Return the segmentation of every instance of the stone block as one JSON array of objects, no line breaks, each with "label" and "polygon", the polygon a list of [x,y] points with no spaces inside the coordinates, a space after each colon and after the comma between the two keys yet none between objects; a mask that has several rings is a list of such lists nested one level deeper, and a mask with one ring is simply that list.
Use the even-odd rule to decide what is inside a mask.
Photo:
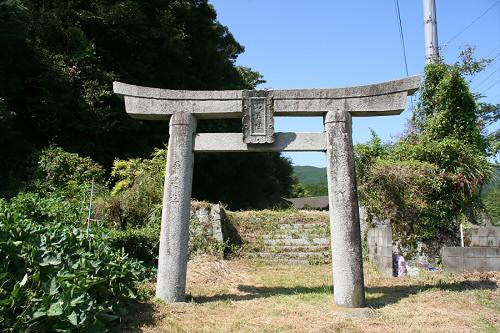
[{"label": "stone block", "polygon": [[476,271],[481,272],[487,270],[487,266],[486,259],[485,257],[465,257],[464,260],[464,271],[471,272]]},{"label": "stone block", "polygon": [[470,247],[466,248],[463,248],[463,254],[464,258],[485,258],[486,256],[486,248],[484,247]]},{"label": "stone block", "polygon": [[497,238],[493,236],[488,236],[487,239],[487,246],[490,247],[496,247],[498,245]]},{"label": "stone block", "polygon": [[487,237],[485,236],[480,236],[479,239],[479,246],[482,247],[486,247],[488,243],[487,241]]},{"label": "stone block", "polygon": [[496,233],[496,227],[485,227],[486,232],[486,236],[493,237],[495,237]]},{"label": "stone block", "polygon": [[495,248],[491,247],[493,248],[487,248],[485,249],[486,257],[489,258],[496,258],[494,257],[500,258],[500,248]]},{"label": "stone block", "polygon": [[442,250],[442,256],[445,257],[462,257],[464,248],[460,247],[443,247]]},{"label": "stone block", "polygon": [[447,257],[443,256],[443,262],[444,270],[448,272],[457,273],[463,272],[464,270],[464,258],[462,257]]},{"label": "stone block", "polygon": [[479,236],[475,235],[473,236],[471,236],[471,244],[469,245],[474,246],[479,246],[480,238]]},{"label": "stone block", "polygon": [[383,275],[383,276],[392,277],[392,258],[384,257],[377,257],[376,262],[377,270],[378,268],[379,273]]},{"label": "stone block", "polygon": [[470,237],[474,236],[478,236],[479,234],[479,228],[470,228],[468,231],[468,233],[472,236]]},{"label": "stone block", "polygon": [[500,271],[500,256],[496,257],[490,257],[485,259],[485,269],[488,271]]},{"label": "stone block", "polygon": [[384,257],[390,257],[392,261],[392,246],[383,246],[385,247],[381,247],[380,255]]}]

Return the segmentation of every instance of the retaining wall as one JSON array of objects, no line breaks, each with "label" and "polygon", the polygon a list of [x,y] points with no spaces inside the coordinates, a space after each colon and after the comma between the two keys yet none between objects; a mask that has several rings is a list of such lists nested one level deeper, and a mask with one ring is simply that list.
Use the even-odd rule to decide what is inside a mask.
[{"label": "retaining wall", "polygon": [[467,229],[466,233],[468,240],[468,245],[471,247],[500,247],[500,227],[496,227],[490,226],[487,227],[481,226],[477,227],[471,227]]},{"label": "retaining wall", "polygon": [[488,271],[500,271],[500,247],[444,247],[442,250],[443,267],[445,271],[455,273],[477,271],[481,272]]}]

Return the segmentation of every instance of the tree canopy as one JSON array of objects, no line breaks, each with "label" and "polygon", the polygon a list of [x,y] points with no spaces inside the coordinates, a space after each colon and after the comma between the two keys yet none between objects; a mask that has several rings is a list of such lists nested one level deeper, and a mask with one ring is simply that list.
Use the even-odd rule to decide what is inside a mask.
[{"label": "tree canopy", "polygon": [[[101,1],[93,0],[57,1],[10,0],[0,2],[0,122],[0,176],[4,180],[0,186],[0,195],[7,195],[18,188],[32,162],[32,153],[50,144],[56,144],[68,151],[91,157],[109,170],[114,159],[148,155],[167,141],[168,124],[164,122],[144,122],[131,119],[125,114],[123,104],[112,92],[112,80],[118,80],[133,84],[174,89],[251,89],[262,80],[262,75],[246,67],[237,67],[234,62],[244,49],[225,26],[218,22],[215,9],[205,0],[117,0]],[[196,157],[194,194],[202,199],[218,200],[220,193],[235,194],[232,190],[219,189],[239,183],[261,197],[265,195],[280,196],[279,190],[286,192],[291,172],[288,161],[275,154],[264,154],[257,159],[250,155],[226,156],[216,155]],[[241,125],[237,122],[206,122],[199,123],[199,131],[238,130]],[[246,199],[235,206],[254,205],[255,201]],[[279,186],[265,186],[269,180],[284,184]],[[207,177],[219,180],[212,185]],[[247,171],[249,165],[253,165],[252,172]]]}]

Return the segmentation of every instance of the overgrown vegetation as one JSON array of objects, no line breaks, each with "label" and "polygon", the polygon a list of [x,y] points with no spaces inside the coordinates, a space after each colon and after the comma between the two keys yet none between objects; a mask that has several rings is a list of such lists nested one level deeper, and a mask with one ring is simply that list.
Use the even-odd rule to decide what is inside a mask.
[{"label": "overgrown vegetation", "polygon": [[[67,151],[92,158],[109,172],[115,159],[127,160],[131,157],[146,157],[156,148],[162,147],[168,140],[168,124],[164,122],[133,120],[125,113],[123,102],[112,93],[112,81],[117,80],[133,84],[174,89],[252,89],[263,81],[261,74],[248,68],[235,66],[236,59],[244,50],[228,29],[217,20],[217,12],[207,0],[154,0],[150,1],[128,0],[64,2],[42,2],[31,0],[0,1],[0,122],[0,197],[13,197],[29,180],[32,156],[50,144],[55,144]],[[193,195],[200,200],[223,201],[233,209],[273,207],[291,188],[291,167],[289,161],[277,154],[197,154],[195,163]],[[237,120],[225,121],[199,121],[198,132],[235,132],[241,130],[241,122]],[[248,189],[242,193],[242,186]]]},{"label": "overgrown vegetation", "polygon": [[[242,253],[263,251],[264,245],[264,237],[272,236],[283,233],[280,229],[280,224],[318,224],[323,225],[317,229],[309,229],[309,234],[315,234],[323,237],[329,234],[329,217],[328,213],[320,211],[300,211],[288,209],[286,210],[270,210],[252,211],[228,212],[228,218],[233,226],[237,229],[238,233],[241,238],[242,247],[241,249]],[[301,229],[297,229],[297,237],[300,237],[302,233]]]},{"label": "overgrown vegetation", "polygon": [[[0,199],[0,255],[3,259],[0,268],[0,330],[19,332],[62,331],[107,331],[126,314],[128,301],[136,297],[138,284],[153,276],[156,267],[159,244],[161,202],[165,161],[165,150],[157,150],[151,159],[116,160],[112,175],[115,186],[109,191],[105,185],[103,168],[89,158],[83,158],[73,153],[69,153],[56,146],[51,146],[40,153],[32,175],[32,182],[26,184],[26,188],[32,191],[20,193],[7,201]],[[214,238],[209,227],[193,218],[191,227],[190,256],[206,253],[222,257],[236,250],[231,239],[221,242]],[[91,187],[99,205],[91,214],[90,229],[86,230]]]},{"label": "overgrown vegetation", "polygon": [[10,201],[0,201],[0,255],[2,259],[0,266],[0,330],[8,332],[105,331],[111,328],[113,323],[126,314],[126,301],[136,297],[137,284],[148,278],[148,272],[139,261],[131,259],[123,252],[111,248],[105,231],[99,228],[93,228],[88,240],[85,225],[80,218],[80,206],[56,196],[42,197],[32,193],[21,193]]},{"label": "overgrown vegetation", "polygon": [[426,253],[435,254],[442,245],[458,243],[458,227],[460,223],[478,223],[484,207],[480,197],[481,188],[492,176],[492,166],[488,160],[487,147],[491,145],[482,133],[480,118],[482,114],[464,76],[465,68],[482,68],[467,65],[471,59],[464,59],[463,63],[454,65],[432,64],[427,66],[425,79],[422,84],[420,100],[412,121],[413,129],[393,144],[383,144],[375,133],[369,143],[357,145],[355,154],[361,199],[371,215],[383,220],[389,220],[393,228],[393,235],[405,253],[410,256],[415,252],[418,243],[424,244]]}]

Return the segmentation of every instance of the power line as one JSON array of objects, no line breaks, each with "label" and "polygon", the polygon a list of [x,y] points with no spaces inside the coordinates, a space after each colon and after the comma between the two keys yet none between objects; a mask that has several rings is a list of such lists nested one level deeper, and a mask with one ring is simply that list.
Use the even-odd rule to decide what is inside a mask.
[{"label": "power line", "polygon": [[494,4],[489,7],[483,13],[477,17],[468,25],[458,33],[445,43],[445,45],[448,45],[459,36],[467,30],[485,15],[493,8],[498,4],[500,3],[500,0],[497,0]]},{"label": "power line", "polygon": [[[486,81],[496,72],[500,69],[500,68],[494,71],[487,77],[480,82],[476,87],[477,88],[483,84]],[[494,58],[488,59],[488,58],[486,59],[491,60],[491,64],[490,65],[496,62],[496,59],[500,56],[500,52],[493,57]],[[473,82],[479,78],[476,76],[470,81]]]},{"label": "power line", "polygon": [[398,0],[394,0],[395,7],[397,18],[400,36],[401,45],[403,54],[405,67],[406,75],[407,76],[409,75],[407,61],[405,46],[404,40],[404,36],[403,31],[401,18],[399,4]]},{"label": "power line", "polygon": [[478,88],[484,83],[497,72],[500,70],[500,67],[498,68],[492,72],[476,86],[476,88]]},{"label": "power line", "polygon": [[497,84],[500,83],[500,79],[496,81],[487,88],[480,93],[483,94],[487,91],[493,87]]}]

